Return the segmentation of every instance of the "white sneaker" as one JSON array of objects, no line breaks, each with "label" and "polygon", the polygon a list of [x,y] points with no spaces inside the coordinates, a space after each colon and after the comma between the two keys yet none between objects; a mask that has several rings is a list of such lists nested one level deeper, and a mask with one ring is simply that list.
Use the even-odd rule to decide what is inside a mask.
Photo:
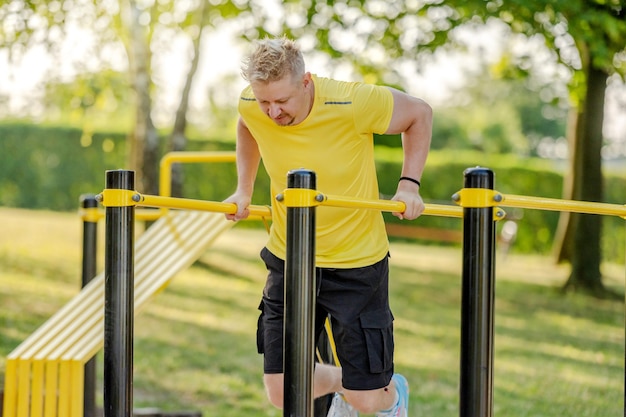
[{"label": "white sneaker", "polygon": [[359,413],[338,393],[335,393],[332,400],[331,405],[328,412],[327,417],[358,417]]}]

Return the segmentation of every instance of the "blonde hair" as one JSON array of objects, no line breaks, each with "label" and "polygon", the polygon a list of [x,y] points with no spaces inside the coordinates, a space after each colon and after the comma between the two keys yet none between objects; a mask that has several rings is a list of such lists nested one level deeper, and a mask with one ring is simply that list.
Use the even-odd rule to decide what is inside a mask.
[{"label": "blonde hair", "polygon": [[281,80],[287,76],[296,77],[304,76],[305,70],[305,66],[302,54],[297,44],[284,36],[280,38],[267,38],[255,41],[253,50],[244,60],[241,69],[241,74],[244,79],[250,83],[257,82],[271,82]]}]

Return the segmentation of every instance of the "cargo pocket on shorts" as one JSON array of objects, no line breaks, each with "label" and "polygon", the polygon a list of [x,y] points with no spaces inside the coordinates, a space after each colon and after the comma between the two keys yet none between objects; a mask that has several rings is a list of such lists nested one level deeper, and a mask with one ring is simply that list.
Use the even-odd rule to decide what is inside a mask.
[{"label": "cargo pocket on shorts", "polygon": [[372,373],[380,373],[391,370],[393,364],[393,352],[394,348],[393,333],[393,316],[390,310],[386,309],[384,310],[379,310],[362,314],[359,318],[366,342],[370,371]]}]

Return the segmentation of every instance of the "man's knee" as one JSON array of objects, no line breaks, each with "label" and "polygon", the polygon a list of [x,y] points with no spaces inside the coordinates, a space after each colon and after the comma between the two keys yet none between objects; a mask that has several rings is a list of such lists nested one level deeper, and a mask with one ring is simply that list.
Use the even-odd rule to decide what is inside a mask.
[{"label": "man's knee", "polygon": [[382,397],[383,395],[383,388],[378,390],[358,391],[344,390],[344,396],[351,406],[361,413],[368,414],[373,414],[384,408],[381,405],[381,401],[384,401]]}]

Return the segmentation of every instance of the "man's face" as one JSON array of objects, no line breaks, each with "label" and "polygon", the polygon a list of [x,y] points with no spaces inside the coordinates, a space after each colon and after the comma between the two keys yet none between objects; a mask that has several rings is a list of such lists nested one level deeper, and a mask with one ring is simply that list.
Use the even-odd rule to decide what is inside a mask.
[{"label": "man's face", "polygon": [[306,73],[302,79],[294,79],[290,77],[286,77],[280,80],[269,82],[255,82],[251,84],[254,95],[262,111],[278,125],[283,126],[289,126],[299,124],[307,117],[312,105],[312,82],[310,73]]}]

